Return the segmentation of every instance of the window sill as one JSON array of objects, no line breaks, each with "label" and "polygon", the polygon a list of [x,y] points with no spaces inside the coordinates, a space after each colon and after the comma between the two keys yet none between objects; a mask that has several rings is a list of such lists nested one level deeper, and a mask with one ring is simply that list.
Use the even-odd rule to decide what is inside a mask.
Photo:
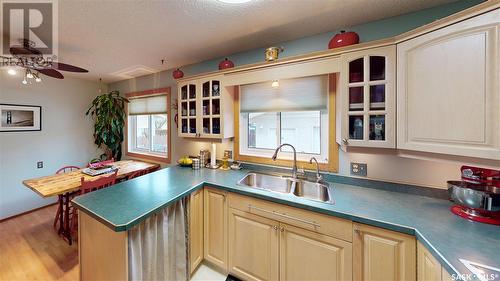
[{"label": "window sill", "polygon": [[166,156],[161,156],[156,154],[142,153],[136,152],[132,152],[128,151],[127,153],[126,151],[126,155],[132,157],[146,160],[150,160],[168,164],[172,163],[171,162],[170,158]]}]

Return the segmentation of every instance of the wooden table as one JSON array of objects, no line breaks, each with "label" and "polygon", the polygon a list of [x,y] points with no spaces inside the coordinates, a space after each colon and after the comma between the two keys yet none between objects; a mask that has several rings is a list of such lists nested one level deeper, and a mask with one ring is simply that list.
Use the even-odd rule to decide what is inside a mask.
[{"label": "wooden table", "polygon": [[[73,195],[74,195],[79,191],[81,184],[81,178],[87,181],[95,180],[101,177],[109,175],[110,174],[105,174],[96,176],[92,176],[82,173],[82,169],[69,172],[68,173],[56,174],[48,176],[26,180],[23,181],[23,184],[44,198],[55,196],[59,196],[59,206],[60,210],[65,210],[61,214],[59,222],[59,227],[58,232],[68,239],[69,244],[72,244],[69,222],[69,203]],[[159,168],[158,164],[144,162],[133,160],[125,160],[123,161],[118,161],[113,163],[113,166],[118,167],[117,175],[117,179],[124,179],[135,172],[144,170],[153,171]]]}]

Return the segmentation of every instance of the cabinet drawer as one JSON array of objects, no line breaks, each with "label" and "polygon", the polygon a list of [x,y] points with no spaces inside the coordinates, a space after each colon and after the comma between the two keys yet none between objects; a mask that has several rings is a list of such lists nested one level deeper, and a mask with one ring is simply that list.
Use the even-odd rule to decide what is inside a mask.
[{"label": "cabinet drawer", "polygon": [[305,229],[311,230],[315,232],[324,234],[351,242],[352,240],[352,223],[351,221],[317,213],[297,208],[253,198],[232,193],[229,193],[229,207],[240,210],[282,222]]}]

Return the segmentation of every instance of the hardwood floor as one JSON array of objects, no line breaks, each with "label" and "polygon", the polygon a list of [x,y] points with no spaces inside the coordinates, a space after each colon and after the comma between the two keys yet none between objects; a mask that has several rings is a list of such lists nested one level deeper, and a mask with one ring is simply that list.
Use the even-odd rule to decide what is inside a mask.
[{"label": "hardwood floor", "polygon": [[57,234],[53,227],[53,220],[56,210],[56,205],[52,205],[5,221],[0,222],[0,280],[4,281],[19,280],[79,280],[78,257],[78,246],[76,241],[71,247],[61,238]]}]

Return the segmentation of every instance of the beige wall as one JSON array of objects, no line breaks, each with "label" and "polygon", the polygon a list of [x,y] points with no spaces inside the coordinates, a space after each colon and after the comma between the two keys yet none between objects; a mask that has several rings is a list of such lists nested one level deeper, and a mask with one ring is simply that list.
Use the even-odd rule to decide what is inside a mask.
[{"label": "beige wall", "polygon": [[[440,188],[446,188],[446,181],[452,179],[460,179],[460,166],[464,164],[472,164],[482,166],[500,168],[498,162],[478,159],[454,157],[434,154],[429,154],[405,152],[392,149],[357,149],[346,152],[340,151],[339,160],[339,174],[349,176],[350,162],[368,163],[368,178],[381,180]],[[155,74],[110,84],[110,90],[118,90],[123,94],[138,91],[170,86],[172,90],[172,103],[177,99],[177,88],[176,83],[171,76],[171,71],[164,71]],[[200,148],[210,149],[210,143],[177,137],[177,129],[174,124],[172,128],[172,156],[173,162],[184,155],[198,155]],[[230,140],[225,140],[217,145],[217,157],[222,158],[224,148],[232,150],[234,143]],[[171,118],[173,124],[173,114]]]},{"label": "beige wall", "polygon": [[[52,174],[59,168],[66,165],[83,165],[92,158],[100,154],[93,143],[92,132],[92,121],[84,115],[92,99],[97,95],[98,87],[97,83],[70,78],[61,80],[45,77],[42,83],[25,86],[21,84],[22,76],[13,77],[7,74],[5,69],[0,69],[0,103],[36,105],[42,106],[42,131],[30,132],[0,132],[0,219],[27,211],[54,202],[56,198],[44,199],[22,185],[22,180]],[[36,161],[44,161],[44,168],[36,169]]]},{"label": "beige wall", "polygon": [[[368,163],[368,178],[442,188],[446,188],[446,181],[450,179],[458,179],[460,176],[459,167],[467,163],[476,165],[500,168],[498,162],[475,159],[416,153],[403,152],[392,149],[358,149],[347,152],[340,151],[340,160],[339,175],[349,175],[350,162]],[[357,32],[360,36],[362,42],[366,42],[396,35],[453,13],[481,2],[474,0],[463,0],[433,8],[347,28]],[[171,78],[171,70],[111,84],[110,88],[119,90],[123,93],[150,89],[171,86],[174,100],[177,94],[176,82]],[[285,46],[285,52],[280,54],[280,58],[324,49],[335,32],[328,32],[286,42],[276,43],[275,46]],[[200,148],[209,148],[211,144],[177,137],[176,128],[172,127],[172,152],[174,161],[182,155],[197,155]],[[229,58],[234,61],[236,65],[242,65],[263,61],[263,48],[246,51],[230,55]],[[187,75],[191,75],[215,70],[218,63],[222,58],[215,58],[207,61],[181,67]],[[232,141],[227,141],[218,145],[217,156],[221,157],[224,149],[232,149]],[[405,153],[404,158],[400,153]]]}]

